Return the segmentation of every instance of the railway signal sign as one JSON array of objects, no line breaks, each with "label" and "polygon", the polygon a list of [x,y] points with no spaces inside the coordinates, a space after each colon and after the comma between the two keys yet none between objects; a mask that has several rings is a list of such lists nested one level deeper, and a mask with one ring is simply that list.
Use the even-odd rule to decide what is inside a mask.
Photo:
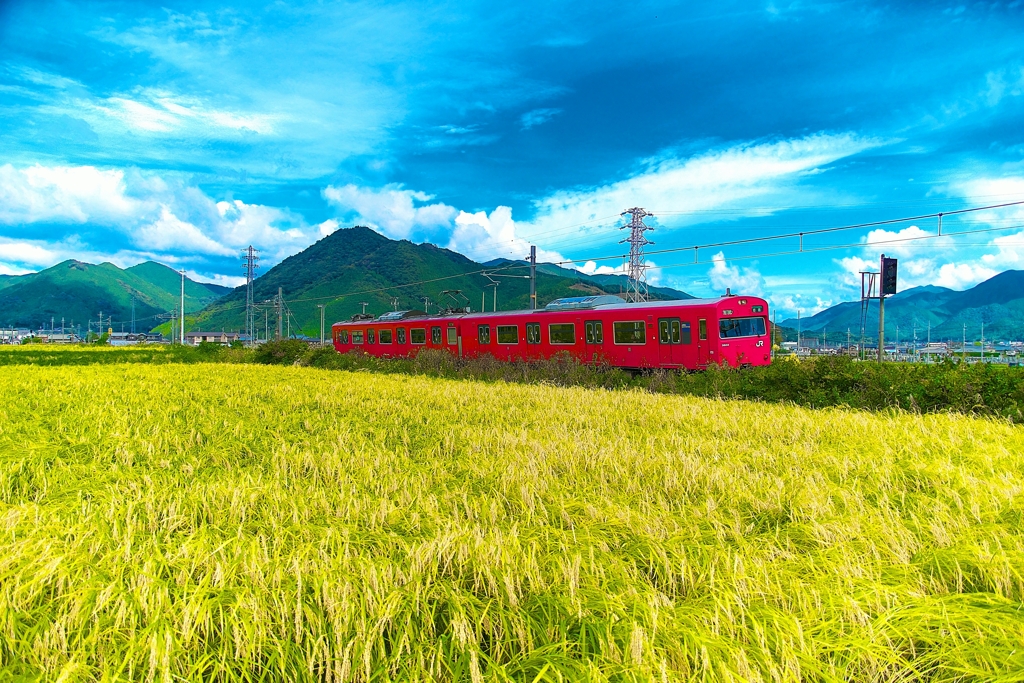
[{"label": "railway signal sign", "polygon": [[881,295],[894,295],[897,291],[897,258],[888,258],[883,255],[881,258]]}]

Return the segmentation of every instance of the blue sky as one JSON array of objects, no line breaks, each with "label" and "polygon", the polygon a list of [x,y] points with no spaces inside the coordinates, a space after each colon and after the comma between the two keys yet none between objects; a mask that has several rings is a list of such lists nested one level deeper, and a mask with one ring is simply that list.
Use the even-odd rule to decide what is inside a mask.
[{"label": "blue sky", "polygon": [[[670,249],[1024,199],[1024,1],[985,3],[617,3],[51,2],[0,2],[0,273],[31,272],[69,258],[126,265],[153,258],[212,281],[237,284],[240,249],[250,243],[261,249],[268,266],[340,227],[364,223],[391,237],[434,242],[482,260],[499,256],[522,257],[532,242],[547,260],[576,259],[582,269],[621,268],[618,227],[620,211],[638,205],[655,212],[652,249]],[[928,283],[963,289],[1024,261],[1024,211],[1017,207],[946,219],[943,231],[1001,229],[968,235],[893,243],[935,231],[934,219],[807,239],[805,247],[852,246],[789,256],[756,256],[793,249],[795,240],[703,249],[695,266],[692,251],[650,255],[650,280],[705,296],[725,289],[763,294],[785,315],[856,297],[856,275],[885,251],[901,258],[901,288]]]}]

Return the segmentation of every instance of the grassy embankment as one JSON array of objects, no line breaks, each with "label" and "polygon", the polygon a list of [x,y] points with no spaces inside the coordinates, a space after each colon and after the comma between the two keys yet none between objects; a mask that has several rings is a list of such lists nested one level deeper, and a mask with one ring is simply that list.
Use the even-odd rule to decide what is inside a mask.
[{"label": "grassy embankment", "polygon": [[614,391],[337,372],[295,367],[131,364],[0,368],[5,394],[0,416],[0,679],[37,676],[65,680],[747,680],[1024,681],[1024,496],[1024,429],[999,421],[961,416],[872,413]]},{"label": "grassy embankment", "polygon": [[27,364],[55,366],[101,363],[181,363],[214,362],[301,365],[329,369],[481,380],[616,389],[640,388],[652,392],[790,403],[811,407],[841,406],[877,410],[894,408],[923,413],[951,411],[1006,418],[1017,423],[1024,422],[1024,368],[950,362],[931,365],[922,364],[855,362],[845,357],[821,357],[809,360],[779,359],[770,367],[735,370],[713,368],[697,373],[657,372],[635,376],[615,368],[586,366],[567,358],[528,363],[502,363],[488,357],[466,361],[456,359],[444,352],[424,352],[416,358],[383,360],[360,354],[339,355],[331,349],[313,350],[300,341],[266,344],[258,350],[230,349],[209,345],[199,347],[159,346],[122,348],[34,346],[0,348],[0,365]]}]

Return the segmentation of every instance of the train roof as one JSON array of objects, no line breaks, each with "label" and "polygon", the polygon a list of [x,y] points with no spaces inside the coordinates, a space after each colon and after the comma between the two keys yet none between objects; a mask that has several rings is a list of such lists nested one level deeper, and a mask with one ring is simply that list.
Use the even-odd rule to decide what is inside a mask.
[{"label": "train roof", "polygon": [[[445,315],[429,314],[416,315],[416,322],[451,320],[456,318],[463,319],[491,318],[497,315],[504,317],[526,317],[544,313],[580,311],[632,311],[655,310],[664,308],[714,306],[730,300],[751,299],[760,302],[764,301],[761,297],[744,295],[733,295],[708,298],[697,298],[677,300],[666,300],[637,303],[627,302],[614,295],[600,295],[584,297],[572,297],[556,300],[544,308],[533,310],[528,309],[492,312],[458,313]],[[396,322],[399,318],[394,317],[394,312],[389,312],[374,320],[357,321],[364,324],[374,322]],[[340,321],[333,324],[356,324],[356,321]]]}]

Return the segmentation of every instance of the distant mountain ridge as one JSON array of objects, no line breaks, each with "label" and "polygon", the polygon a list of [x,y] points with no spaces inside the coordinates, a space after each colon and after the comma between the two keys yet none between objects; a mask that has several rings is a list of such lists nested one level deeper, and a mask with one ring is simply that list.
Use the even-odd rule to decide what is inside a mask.
[{"label": "distant mountain ridge", "polygon": [[[66,328],[80,325],[84,331],[88,321],[97,321],[101,312],[118,330],[123,322],[129,330],[133,293],[135,297],[136,330],[150,330],[160,322],[157,316],[180,306],[180,273],[168,267],[154,262],[146,262],[123,270],[111,263],[95,265],[73,260],[68,260],[39,272],[0,279],[0,325],[32,328],[49,327],[52,318],[56,326],[64,318]],[[228,288],[196,282],[185,278],[185,312],[196,312],[222,296]]]},{"label": "distant mountain ridge", "polygon": [[[898,325],[901,340],[909,339],[916,327],[918,341],[925,340],[930,325],[930,340],[961,339],[965,333],[968,339],[979,339],[983,322],[986,339],[1024,340],[1024,271],[1009,269],[963,292],[933,285],[910,288],[885,299],[885,332],[888,339],[894,339]],[[839,303],[808,318],[780,320],[780,325],[812,333],[827,330],[830,337],[846,334],[847,329],[859,338],[861,321],[861,305],[859,301]],[[878,337],[878,303],[875,299],[869,305],[864,333],[870,337]]]},{"label": "distant mountain ridge", "polygon": [[[576,269],[565,268],[554,264],[544,263],[537,263],[538,271],[559,277],[573,279],[599,287],[607,292],[626,292],[629,279],[625,274],[604,274],[594,275],[585,273]],[[648,289],[649,295],[657,299],[690,299],[695,297],[685,292],[673,288],[650,285]],[[507,259],[495,259],[482,264],[489,266],[497,266],[514,263],[525,263],[520,261],[515,262]]]},{"label": "distant mountain ridge", "polygon": [[[367,313],[378,314],[394,309],[422,309],[425,304],[421,297],[430,297],[430,310],[435,312],[443,290],[460,290],[466,304],[476,311],[484,304],[489,311],[493,308],[494,291],[492,282],[482,272],[499,270],[497,296],[499,311],[529,308],[528,264],[500,259],[482,264],[453,251],[432,245],[392,240],[368,228],[358,226],[338,230],[275,266],[254,281],[254,295],[257,302],[273,299],[280,287],[291,313],[291,330],[314,336],[319,335],[320,313],[317,304],[325,304],[325,326],[361,312],[365,301]],[[537,280],[538,303],[542,306],[554,298],[619,292],[619,284],[608,284],[585,274],[539,264]],[[244,327],[245,291],[239,288],[206,308],[191,325],[206,329],[240,329]],[[657,288],[651,293],[654,298],[691,298],[686,292]],[[261,336],[266,326],[273,327],[274,314],[268,306],[258,317]]]}]

